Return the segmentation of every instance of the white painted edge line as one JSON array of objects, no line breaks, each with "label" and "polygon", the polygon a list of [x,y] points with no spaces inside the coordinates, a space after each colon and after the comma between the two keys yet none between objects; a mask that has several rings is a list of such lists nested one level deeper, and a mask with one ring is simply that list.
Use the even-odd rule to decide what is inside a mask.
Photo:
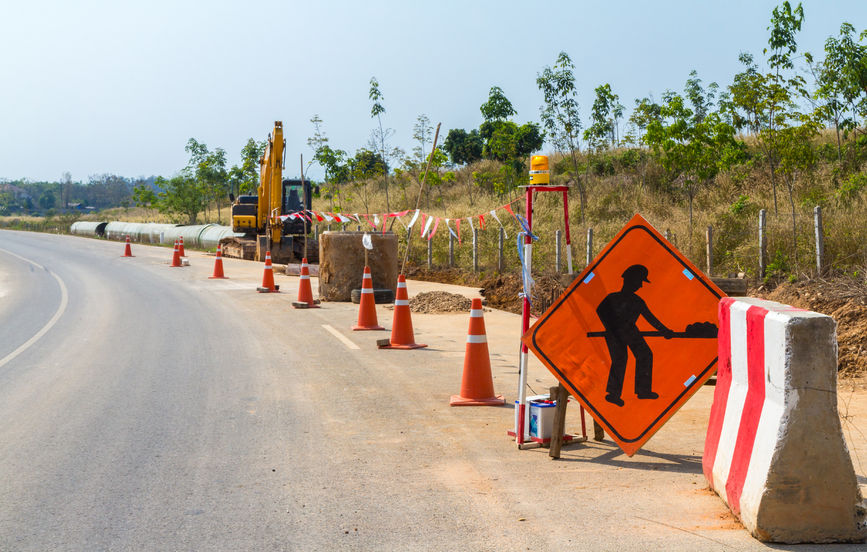
[{"label": "white painted edge line", "polygon": [[4,253],[8,254],[32,265],[42,270],[46,270],[57,281],[61,291],[61,300],[57,310],[49,321],[35,334],[29,339],[13,351],[0,360],[0,368],[29,348],[48,332],[57,322],[66,310],[68,303],[68,292],[64,282],[58,275],[53,272],[49,271],[41,265],[4,249],[0,249]]},{"label": "white painted edge line", "polygon": [[327,324],[323,324],[322,327],[337,338],[339,340],[348,348],[351,350],[360,350],[360,347],[346,337],[333,327]]}]

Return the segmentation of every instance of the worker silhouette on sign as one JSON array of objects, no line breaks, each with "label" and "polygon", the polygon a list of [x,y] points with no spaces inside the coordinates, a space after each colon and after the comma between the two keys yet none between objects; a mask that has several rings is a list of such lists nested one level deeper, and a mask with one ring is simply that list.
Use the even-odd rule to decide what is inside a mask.
[{"label": "worker silhouette on sign", "polygon": [[661,336],[667,339],[674,337],[674,332],[668,328],[653,315],[643,299],[635,293],[645,282],[650,283],[648,279],[648,270],[645,266],[637,264],[629,267],[622,273],[623,283],[621,291],[611,293],[602,300],[596,311],[605,329],[604,335],[611,359],[611,366],[607,383],[605,400],[619,406],[623,406],[624,402],[621,397],[628,355],[627,349],[631,350],[635,360],[635,393],[639,399],[656,399],[660,396],[652,390],[653,353],[636,324],[640,315],[659,331]]}]

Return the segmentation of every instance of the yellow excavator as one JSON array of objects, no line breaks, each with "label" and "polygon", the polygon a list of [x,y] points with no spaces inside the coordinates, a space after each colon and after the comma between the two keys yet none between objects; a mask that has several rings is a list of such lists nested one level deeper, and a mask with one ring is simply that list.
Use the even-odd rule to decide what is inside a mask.
[{"label": "yellow excavator", "polygon": [[245,236],[225,238],[221,241],[224,256],[230,257],[264,261],[266,251],[270,251],[273,263],[286,263],[297,261],[306,256],[310,262],[318,262],[318,243],[308,236],[310,228],[309,219],[304,217],[281,220],[280,216],[310,209],[313,189],[309,181],[281,178],[285,164],[285,142],[281,121],[275,121],[273,131],[268,137],[265,151],[260,160],[260,180],[256,195],[240,195],[237,199],[230,195],[232,202],[231,214],[233,231]]}]

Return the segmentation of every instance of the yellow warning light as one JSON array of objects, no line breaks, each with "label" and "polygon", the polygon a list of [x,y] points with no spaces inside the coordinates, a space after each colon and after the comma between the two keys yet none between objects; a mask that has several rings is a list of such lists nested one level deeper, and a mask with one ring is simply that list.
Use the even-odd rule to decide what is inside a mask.
[{"label": "yellow warning light", "polygon": [[548,156],[538,155],[536,156],[532,156],[531,161],[531,165],[529,173],[530,175],[530,185],[549,184],[549,173]]}]

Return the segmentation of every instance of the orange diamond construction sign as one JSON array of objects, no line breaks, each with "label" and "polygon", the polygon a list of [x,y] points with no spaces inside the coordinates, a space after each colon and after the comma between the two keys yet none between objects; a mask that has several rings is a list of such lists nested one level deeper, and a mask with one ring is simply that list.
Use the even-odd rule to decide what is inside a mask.
[{"label": "orange diamond construction sign", "polygon": [[724,293],[641,216],[636,214],[522,338],[524,342],[615,441],[631,457],[699,388],[715,372],[717,360],[717,306]]}]

